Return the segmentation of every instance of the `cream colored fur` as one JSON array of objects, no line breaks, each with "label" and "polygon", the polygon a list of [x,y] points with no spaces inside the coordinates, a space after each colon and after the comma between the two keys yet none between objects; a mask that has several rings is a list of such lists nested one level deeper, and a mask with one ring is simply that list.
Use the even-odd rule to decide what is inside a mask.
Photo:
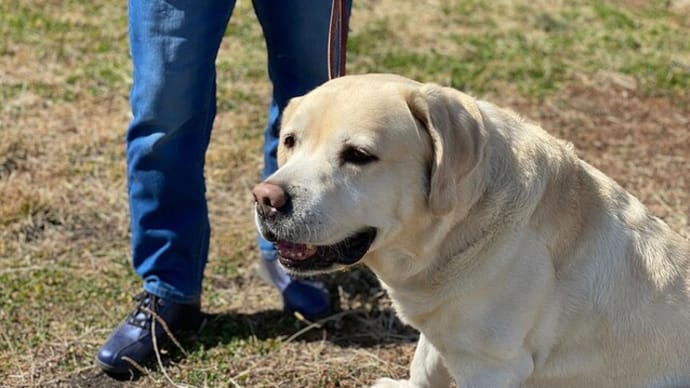
[{"label": "cream colored fur", "polygon": [[[292,136],[296,141],[294,148],[279,147],[280,169],[267,181],[292,188],[295,212],[302,214],[295,226],[303,244],[332,245],[363,227],[377,227],[377,238],[362,261],[375,272],[388,292],[401,319],[421,332],[408,380],[380,379],[375,387],[448,387],[454,380],[458,387],[690,387],[690,244],[648,211],[640,202],[605,175],[577,157],[571,145],[557,139],[513,113],[449,88],[416,82],[392,75],[368,75],[337,78],[290,104],[284,115],[281,137]],[[345,164],[338,158],[346,144],[363,147],[379,159],[364,165]]]}]

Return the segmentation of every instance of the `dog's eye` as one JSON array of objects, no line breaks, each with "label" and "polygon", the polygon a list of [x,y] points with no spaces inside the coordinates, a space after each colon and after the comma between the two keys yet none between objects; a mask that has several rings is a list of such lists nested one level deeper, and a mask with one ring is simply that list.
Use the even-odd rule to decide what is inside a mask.
[{"label": "dog's eye", "polygon": [[357,165],[362,165],[370,163],[378,160],[378,158],[364,150],[356,147],[351,146],[344,149],[341,154],[341,159],[343,163],[349,163]]},{"label": "dog's eye", "polygon": [[289,135],[284,136],[283,140],[283,144],[286,148],[290,149],[294,147],[296,140],[295,141],[295,136],[291,134],[287,134]]}]

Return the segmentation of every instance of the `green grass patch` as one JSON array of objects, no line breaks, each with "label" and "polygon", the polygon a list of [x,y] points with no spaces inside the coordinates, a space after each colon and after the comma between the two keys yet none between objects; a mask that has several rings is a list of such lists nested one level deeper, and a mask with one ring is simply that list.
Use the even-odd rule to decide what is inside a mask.
[{"label": "green grass patch", "polygon": [[[41,98],[50,101],[74,102],[79,94],[85,93],[95,97],[125,88],[129,79],[129,59],[126,39],[127,29],[126,19],[122,13],[127,5],[101,4],[77,1],[55,2],[51,1],[30,3],[10,0],[0,3],[0,33],[4,38],[0,43],[0,50],[6,58],[13,58],[24,68],[38,68],[34,73],[26,73],[21,82],[13,81],[6,86],[11,90],[30,90]],[[9,98],[8,92],[2,92],[2,99]]]},{"label": "green grass patch", "polygon": [[392,72],[404,74],[426,81],[432,81],[442,73],[453,86],[479,93],[496,92],[507,84],[528,95],[542,98],[557,90],[565,83],[576,81],[576,74],[590,74],[602,70],[624,73],[637,79],[645,93],[686,95],[690,85],[690,35],[687,27],[675,22],[671,12],[658,5],[642,9],[631,9],[612,4],[593,1],[570,3],[561,8],[545,8],[524,3],[492,7],[473,1],[459,1],[445,5],[452,27],[442,32],[453,44],[441,53],[433,47],[418,47],[404,44],[407,39],[391,27],[391,19],[383,17],[355,32],[349,43],[354,56],[372,56],[365,66],[359,66],[358,72]]}]

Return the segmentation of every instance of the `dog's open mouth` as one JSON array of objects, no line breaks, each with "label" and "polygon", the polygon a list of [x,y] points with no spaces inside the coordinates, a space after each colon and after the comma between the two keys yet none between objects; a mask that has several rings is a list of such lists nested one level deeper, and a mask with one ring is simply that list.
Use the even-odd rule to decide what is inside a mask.
[{"label": "dog's open mouth", "polygon": [[376,237],[376,229],[372,228],[368,228],[349,237],[334,245],[322,246],[295,243],[283,240],[279,240],[275,242],[281,264],[294,271],[324,270],[329,268],[336,264],[350,265],[355,263],[361,259],[366,253]]}]

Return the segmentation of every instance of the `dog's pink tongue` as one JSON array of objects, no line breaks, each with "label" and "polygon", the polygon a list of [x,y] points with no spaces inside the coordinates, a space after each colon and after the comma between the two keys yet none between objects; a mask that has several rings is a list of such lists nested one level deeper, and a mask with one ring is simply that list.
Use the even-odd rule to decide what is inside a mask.
[{"label": "dog's pink tongue", "polygon": [[284,257],[294,260],[305,260],[312,256],[316,253],[317,249],[316,247],[312,245],[298,244],[285,241],[280,241],[276,243],[279,254]]}]

